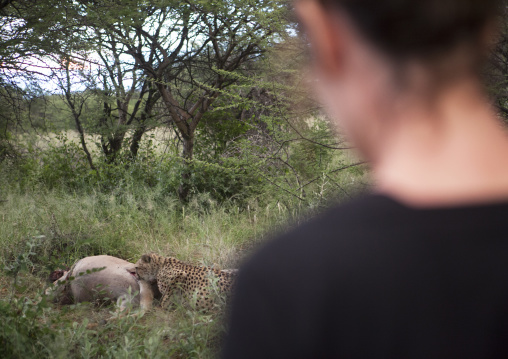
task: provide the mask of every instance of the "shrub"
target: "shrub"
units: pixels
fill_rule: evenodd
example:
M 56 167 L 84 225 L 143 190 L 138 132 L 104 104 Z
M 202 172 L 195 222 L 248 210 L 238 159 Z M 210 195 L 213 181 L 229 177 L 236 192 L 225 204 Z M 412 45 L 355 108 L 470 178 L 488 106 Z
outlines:
M 38 179 L 46 187 L 51 189 L 56 187 L 65 186 L 71 189 L 77 189 L 83 187 L 90 170 L 85 155 L 79 145 L 67 139 L 66 135 L 60 135 L 56 137 L 60 140 L 60 144 L 49 143 L 49 148 L 41 153 L 40 166 L 38 174 Z

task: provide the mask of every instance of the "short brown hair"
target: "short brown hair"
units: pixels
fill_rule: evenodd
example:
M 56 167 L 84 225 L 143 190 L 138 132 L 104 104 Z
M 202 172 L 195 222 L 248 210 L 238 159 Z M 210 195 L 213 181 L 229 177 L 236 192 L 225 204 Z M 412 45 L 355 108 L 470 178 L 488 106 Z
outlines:
M 460 44 L 466 44 L 477 48 L 482 46 L 482 34 L 487 24 L 496 18 L 500 11 L 504 0 L 320 0 L 324 6 L 337 6 L 345 11 L 352 19 L 360 31 L 370 42 L 388 55 L 398 59 L 418 58 L 422 59 L 435 57 Z

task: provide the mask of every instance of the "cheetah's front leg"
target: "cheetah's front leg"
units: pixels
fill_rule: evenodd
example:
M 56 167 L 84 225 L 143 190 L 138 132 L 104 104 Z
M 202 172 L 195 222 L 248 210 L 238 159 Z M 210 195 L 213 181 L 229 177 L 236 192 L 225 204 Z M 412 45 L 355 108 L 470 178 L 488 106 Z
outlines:
M 171 270 L 168 275 L 165 279 L 165 281 L 161 280 L 158 281 L 159 289 L 162 294 L 161 303 L 161 308 L 168 309 L 170 305 L 170 298 L 173 294 L 177 293 L 177 294 L 181 292 L 181 287 L 184 285 L 188 275 L 184 272 L 175 273 Z
M 161 299 L 161 306 L 163 309 L 167 309 L 169 307 L 171 294 L 169 290 L 167 293 L 164 293 Z

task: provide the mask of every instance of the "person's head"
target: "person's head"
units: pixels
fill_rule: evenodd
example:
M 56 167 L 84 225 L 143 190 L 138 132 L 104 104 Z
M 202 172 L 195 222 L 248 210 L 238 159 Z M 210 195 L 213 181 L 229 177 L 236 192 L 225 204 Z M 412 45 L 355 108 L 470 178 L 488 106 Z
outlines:
M 367 142 L 373 141 L 381 126 L 385 126 L 396 107 L 420 101 L 428 103 L 439 97 L 440 91 L 460 82 L 478 80 L 478 73 L 488 55 L 496 25 L 496 17 L 499 13 L 501 0 L 298 0 L 296 4 L 296 10 L 310 42 L 315 72 L 315 79 L 320 98 L 331 113 L 337 119 L 350 139 L 369 157 Z

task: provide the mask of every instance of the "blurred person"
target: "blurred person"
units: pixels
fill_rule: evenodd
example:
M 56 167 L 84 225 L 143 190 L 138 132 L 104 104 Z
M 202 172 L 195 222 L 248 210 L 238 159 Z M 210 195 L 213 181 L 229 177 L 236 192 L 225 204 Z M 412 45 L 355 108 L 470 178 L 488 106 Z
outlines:
M 268 243 L 246 262 L 240 270 L 223 355 L 224 359 L 318 358 L 508 358 L 508 136 L 485 92 L 479 75 L 496 33 L 497 15 L 503 12 L 499 0 L 300 0 L 294 5 L 311 47 L 317 93 L 328 112 L 371 166 L 375 187 L 373 192 L 332 209 L 319 217 Z

